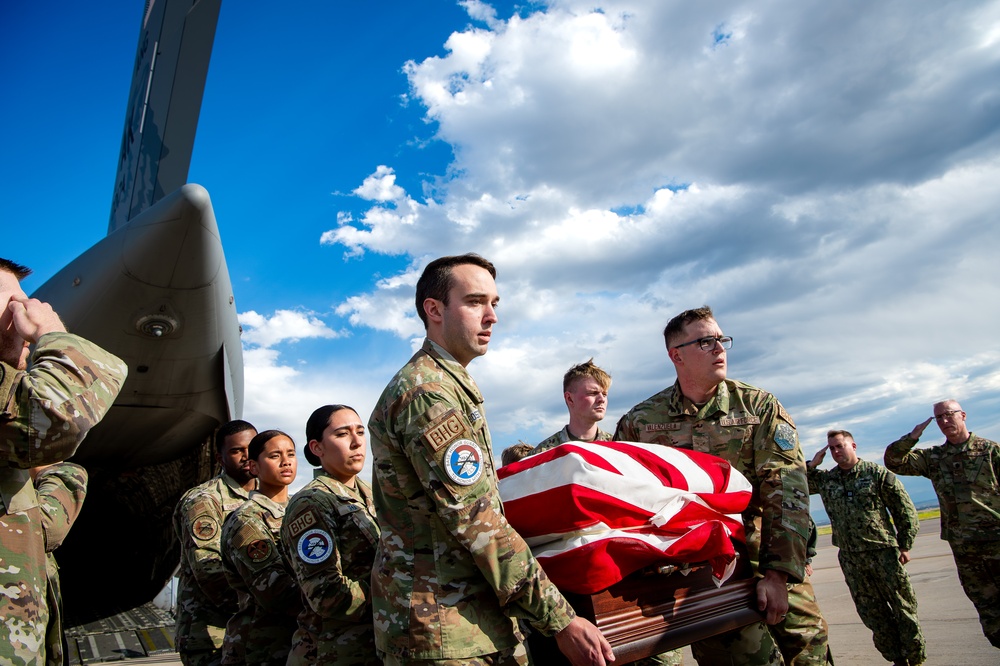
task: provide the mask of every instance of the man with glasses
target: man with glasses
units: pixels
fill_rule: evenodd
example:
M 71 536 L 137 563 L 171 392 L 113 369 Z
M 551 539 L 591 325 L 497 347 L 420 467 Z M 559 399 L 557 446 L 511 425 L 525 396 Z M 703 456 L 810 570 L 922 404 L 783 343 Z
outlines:
M 946 439 L 946 443 L 926 449 L 913 449 L 932 419 L 928 419 L 915 426 L 910 433 L 888 446 L 885 453 L 885 466 L 897 474 L 923 476 L 930 479 L 938 496 L 941 514 L 941 538 L 948 541 L 953 553 L 961 583 L 967 595 L 977 608 L 984 633 L 993 646 L 1000 648 L 1000 445 L 971 433 L 966 426 L 966 415 L 957 401 L 949 399 L 934 404 L 934 418 Z
M 789 602 L 788 584 L 803 581 L 809 526 L 809 505 L 805 463 L 792 419 L 773 395 L 756 387 L 727 378 L 727 350 L 732 347 L 733 339 L 724 335 L 708 305 L 676 315 L 663 330 L 666 346 L 678 376 L 675 384 L 635 406 L 619 421 L 614 440 L 654 443 L 699 451 L 725 458 L 754 485 L 753 498 L 743 515 L 749 554 L 761 577 L 757 586 L 758 605 L 769 625 L 781 624 L 802 643 L 799 654 L 786 656 L 789 664 L 824 663 L 827 651 L 825 628 L 811 621 L 809 627 L 788 627 Z M 692 650 L 700 664 L 784 664 L 780 648 L 763 621 L 692 645 Z

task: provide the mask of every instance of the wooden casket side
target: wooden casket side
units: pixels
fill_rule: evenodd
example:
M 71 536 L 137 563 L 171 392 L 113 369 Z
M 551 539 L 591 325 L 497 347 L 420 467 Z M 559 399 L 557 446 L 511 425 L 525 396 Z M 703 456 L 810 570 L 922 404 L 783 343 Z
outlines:
M 577 614 L 590 620 L 600 629 L 613 648 L 617 666 L 673 649 L 762 620 L 763 616 L 756 608 L 756 583 L 745 554 L 741 553 L 736 573 L 722 586 L 716 586 L 709 565 L 694 566 L 685 574 L 671 566 L 658 572 L 642 572 L 631 575 L 607 589 L 592 595 L 564 593 Z M 534 633 L 528 640 L 534 663 L 542 666 L 568 664 L 553 640 Z

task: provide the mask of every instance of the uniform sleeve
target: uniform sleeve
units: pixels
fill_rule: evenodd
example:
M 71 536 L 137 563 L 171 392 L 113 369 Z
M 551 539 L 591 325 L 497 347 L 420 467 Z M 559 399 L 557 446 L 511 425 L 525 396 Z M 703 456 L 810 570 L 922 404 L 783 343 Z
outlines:
M 42 513 L 42 525 L 45 538 L 46 552 L 51 552 L 61 545 L 79 514 L 86 496 L 88 477 L 87 471 L 81 466 L 63 461 L 41 471 L 35 481 L 36 488 Z
M 127 367 L 121 360 L 88 341 L 71 334 L 59 332 L 42 335 L 33 354 L 29 370 L 5 377 L 13 369 L 7 365 L 0 366 L 0 418 L 0 460 L 13 467 L 28 468 L 59 462 L 72 456 L 88 431 L 101 420 L 113 403 L 127 375 Z
M 232 603 L 228 585 L 221 557 L 221 534 L 224 515 L 223 510 L 217 499 L 208 493 L 198 493 L 182 499 L 175 512 L 175 531 L 182 544 L 181 555 L 185 559 L 192 574 L 194 583 L 211 603 L 219 607 L 226 607 Z
M 617 425 L 612 441 L 639 442 L 640 440 L 638 431 L 631 419 L 631 411 L 622 416 Z
M 488 468 L 485 452 L 481 452 L 481 473 L 474 482 L 454 480 L 445 470 L 450 463 L 446 458 L 451 443 L 462 440 L 478 445 L 474 427 L 463 412 L 449 408 L 448 397 L 425 391 L 395 416 L 395 423 L 406 444 L 403 449 L 442 523 L 462 548 L 468 551 L 481 574 L 497 595 L 500 604 L 508 614 L 525 620 L 546 636 L 564 629 L 575 618 L 575 614 L 560 592 L 544 573 L 522 538 L 509 524 L 503 514 L 492 470 Z M 428 435 L 442 432 L 452 433 L 446 442 Z
M 812 468 L 807 465 L 806 468 L 809 494 L 821 494 L 821 482 L 824 471 L 819 469 L 818 467 Z
M 912 476 L 928 476 L 928 467 L 926 457 L 923 450 L 912 451 L 918 440 L 911 438 L 908 434 L 886 447 L 884 458 L 885 466 L 891 471 L 897 474 Z
M 897 532 L 896 537 L 899 549 L 904 552 L 912 549 L 913 543 L 919 529 L 919 520 L 917 511 L 911 499 L 900 480 L 890 471 L 884 470 L 882 476 L 882 496 Z
M 350 553 L 352 548 L 364 548 L 365 544 L 358 542 L 358 534 L 352 539 L 350 534 L 344 534 L 336 522 L 329 517 L 337 512 L 337 507 L 320 505 L 320 492 L 310 492 L 291 500 L 282 525 L 282 542 L 289 563 L 305 599 L 312 611 L 325 618 L 358 623 L 372 621 L 370 588 L 371 568 L 370 563 L 361 576 L 353 578 L 348 575 L 342 553 Z M 328 504 L 335 505 L 335 500 L 331 497 Z
M 787 573 L 791 582 L 801 581 L 805 574 L 806 547 L 809 531 L 809 490 L 803 454 L 799 445 L 794 423 L 777 400 L 770 395 L 761 414 L 761 423 L 754 433 L 754 473 L 757 478 L 751 482 L 759 491 L 762 513 L 759 564 L 761 572 L 771 569 Z
M 233 570 L 240 577 L 257 604 L 267 612 L 296 617 L 302 608 L 300 592 L 294 577 L 285 564 L 277 542 L 257 516 L 248 516 L 235 530 L 229 543 L 225 545 Z

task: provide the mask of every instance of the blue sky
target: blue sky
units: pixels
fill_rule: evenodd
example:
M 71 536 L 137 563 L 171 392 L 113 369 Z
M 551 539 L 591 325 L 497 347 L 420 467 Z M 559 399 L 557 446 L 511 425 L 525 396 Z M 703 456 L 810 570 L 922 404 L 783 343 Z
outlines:
M 300 443 L 306 415 L 321 403 L 348 402 L 367 418 L 383 386 L 423 337 L 411 303 L 416 274 L 434 256 L 477 250 L 499 266 L 500 320 L 489 353 L 469 366 L 484 392 L 497 451 L 521 438 L 535 443 L 565 424 L 560 378 L 567 367 L 592 356 L 614 376 L 606 430 L 631 406 L 674 381 L 659 331 L 676 312 L 708 302 L 734 343 L 729 374 L 774 392 L 795 419 L 808 458 L 832 426 L 854 431 L 862 457 L 880 461 L 884 446 L 930 415 L 932 402 L 950 396 L 961 400 L 975 433 L 1000 438 L 1000 296 L 995 262 L 1000 232 L 1000 3 L 894 2 L 820 5 L 787 1 L 691 3 L 650 0 L 488 4 L 472 1 L 263 3 L 247 0 L 222 6 L 190 174 L 212 195 L 244 328 L 247 418 L 260 427 L 286 428 Z M 104 235 L 142 7 L 139 1 L 104 5 L 5 3 L 0 12 L 3 146 L 0 217 L 35 234 L 9 255 L 37 271 L 24 287 L 32 290 Z M 926 481 L 906 480 L 916 500 L 933 496 Z M 933 424 L 924 445 L 942 440 Z

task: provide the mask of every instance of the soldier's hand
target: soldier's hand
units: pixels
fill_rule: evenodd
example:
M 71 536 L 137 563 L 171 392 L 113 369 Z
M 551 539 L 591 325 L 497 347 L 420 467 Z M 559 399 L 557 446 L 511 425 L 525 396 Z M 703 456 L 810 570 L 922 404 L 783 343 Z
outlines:
M 931 417 L 923 422 L 915 426 L 909 435 L 910 438 L 915 440 L 919 440 L 919 439 L 928 425 L 930 424 L 934 417 Z
M 50 332 L 65 332 L 65 328 L 59 317 L 48 303 L 23 296 L 13 295 L 7 307 L 12 316 L 12 321 L 15 332 L 25 340 L 31 343 L 36 343 L 41 336 Z
M 787 574 L 773 570 L 767 570 L 763 578 L 758 581 L 756 589 L 759 610 L 766 615 L 765 620 L 768 625 L 778 624 L 784 620 L 788 610 Z
M 903 565 L 907 564 L 911 559 L 909 551 L 904 551 L 900 550 L 899 562 Z
M 813 458 L 808 465 L 810 468 L 814 468 L 821 464 L 825 457 L 826 452 L 829 448 L 829 444 L 822 448 L 815 454 Z
M 560 650 L 573 666 L 604 666 L 615 659 L 611 646 L 597 627 L 584 618 L 577 616 L 567 627 L 555 634 L 555 639 Z

